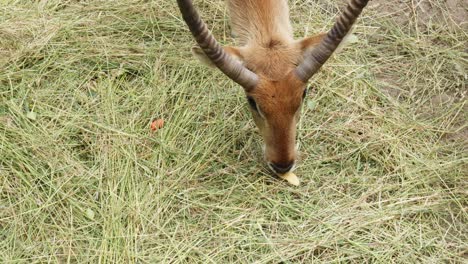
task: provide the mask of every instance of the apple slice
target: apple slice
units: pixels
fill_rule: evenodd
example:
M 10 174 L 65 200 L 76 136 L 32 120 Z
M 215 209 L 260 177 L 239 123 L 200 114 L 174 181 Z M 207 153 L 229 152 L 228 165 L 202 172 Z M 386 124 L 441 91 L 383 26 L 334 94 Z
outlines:
M 295 186 L 299 186 L 300 183 L 298 177 L 292 172 L 288 172 L 285 174 L 279 175 L 281 178 L 286 180 L 291 184 Z

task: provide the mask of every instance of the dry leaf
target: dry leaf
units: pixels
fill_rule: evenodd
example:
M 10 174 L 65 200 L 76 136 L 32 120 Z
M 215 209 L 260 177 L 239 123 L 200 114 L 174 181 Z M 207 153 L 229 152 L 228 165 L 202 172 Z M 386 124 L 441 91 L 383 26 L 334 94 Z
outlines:
M 152 131 L 157 131 L 159 129 L 163 128 L 164 124 L 164 120 L 162 119 L 156 119 L 150 124 L 152 125 L 150 127 Z

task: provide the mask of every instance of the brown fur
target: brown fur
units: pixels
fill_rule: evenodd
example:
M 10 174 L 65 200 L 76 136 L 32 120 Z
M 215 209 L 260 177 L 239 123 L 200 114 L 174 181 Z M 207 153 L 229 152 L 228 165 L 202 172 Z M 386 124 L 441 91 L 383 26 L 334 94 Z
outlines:
M 295 161 L 296 157 L 295 142 L 296 128 L 296 124 L 298 120 L 299 109 L 302 102 L 302 97 L 304 86 L 293 74 L 288 74 L 288 76 L 282 80 L 273 82 L 269 81 L 263 81 L 250 95 L 255 99 L 263 117 L 253 111 L 252 112 L 257 125 L 265 141 L 265 157 L 268 162 L 279 164 L 286 164 Z

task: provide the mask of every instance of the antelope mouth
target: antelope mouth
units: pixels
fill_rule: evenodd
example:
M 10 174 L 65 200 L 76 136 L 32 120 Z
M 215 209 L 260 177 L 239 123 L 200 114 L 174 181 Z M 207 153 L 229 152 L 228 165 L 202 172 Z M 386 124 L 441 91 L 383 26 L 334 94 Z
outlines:
M 280 176 L 281 176 L 287 173 L 292 172 L 296 169 L 296 162 L 294 162 L 291 164 L 284 167 L 281 167 L 271 162 L 267 162 L 267 164 L 270 170 L 276 174 Z

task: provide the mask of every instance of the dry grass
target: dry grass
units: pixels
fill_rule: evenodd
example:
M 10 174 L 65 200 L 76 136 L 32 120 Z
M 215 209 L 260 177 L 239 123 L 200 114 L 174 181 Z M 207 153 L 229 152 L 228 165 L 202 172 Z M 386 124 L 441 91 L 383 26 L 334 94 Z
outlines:
M 437 16 L 423 16 L 416 1 L 400 1 L 405 17 L 373 1 L 360 20 L 355 30 L 359 40 L 329 62 L 311 82 L 313 89 L 304 106 L 299 135 L 302 157 L 297 173 L 304 183 L 297 188 L 274 179 L 262 163 L 259 137 L 249 115 L 241 89 L 216 71 L 205 68 L 192 59 L 189 49 L 194 42 L 177 12 L 175 1 L 152 0 L 88 1 L 67 0 L 33 1 L 7 0 L 0 7 L 0 262 L 5 263 L 110 263 L 280 263 L 320 262 L 329 263 L 463 263 L 467 256 L 467 171 L 466 24 L 455 23 L 444 1 L 419 1 L 431 5 Z M 329 27 L 343 1 L 293 1 L 290 5 L 297 37 L 322 31 Z M 231 43 L 223 1 L 196 1 L 220 42 Z M 165 127 L 154 134 L 149 132 L 150 120 L 161 117 L 167 121 Z

